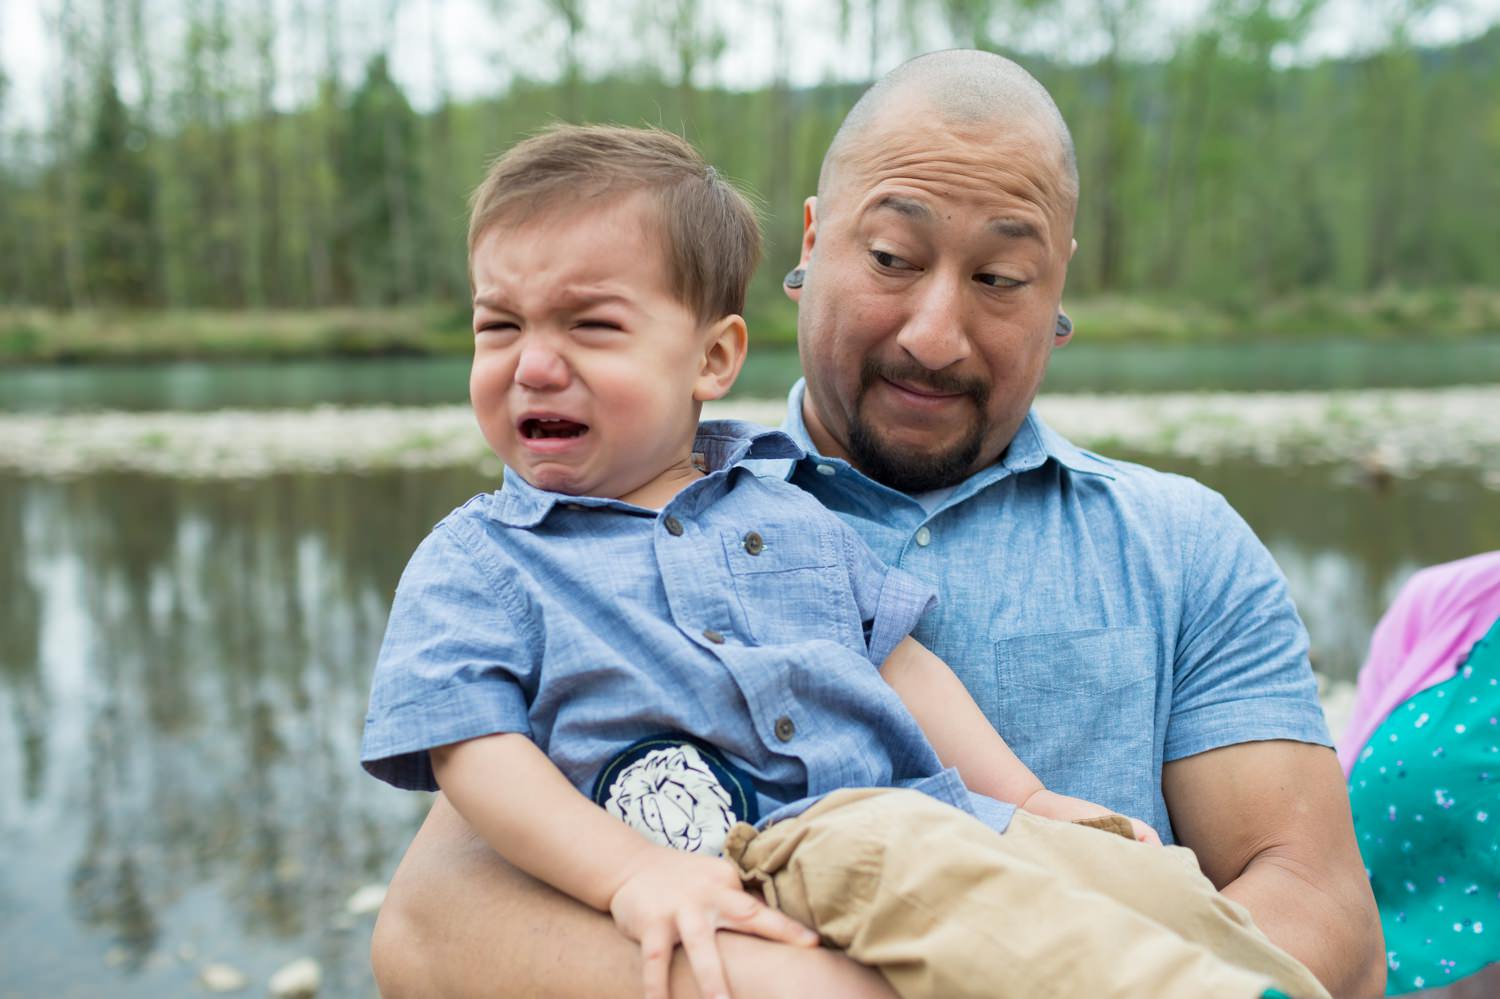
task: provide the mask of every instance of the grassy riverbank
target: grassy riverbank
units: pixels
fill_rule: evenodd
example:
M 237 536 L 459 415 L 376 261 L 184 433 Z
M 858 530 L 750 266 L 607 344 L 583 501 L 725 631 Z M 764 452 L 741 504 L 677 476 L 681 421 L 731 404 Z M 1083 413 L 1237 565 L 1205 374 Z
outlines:
M 470 348 L 467 311 L 449 304 L 358 309 L 346 308 L 310 311 L 53 311 L 0 306 L 0 364 L 333 357 L 466 354 Z M 1221 342 L 1270 337 L 1293 339 L 1331 335 L 1346 337 L 1448 339 L 1500 332 L 1500 290 L 1471 288 L 1411 291 L 1391 289 L 1364 296 L 1310 291 L 1267 301 L 1210 302 L 1126 296 L 1065 299 L 1065 308 L 1089 339 L 1122 342 Z M 795 313 L 790 302 L 783 299 L 753 302 L 750 315 L 753 342 L 767 345 L 790 344 L 795 338 Z

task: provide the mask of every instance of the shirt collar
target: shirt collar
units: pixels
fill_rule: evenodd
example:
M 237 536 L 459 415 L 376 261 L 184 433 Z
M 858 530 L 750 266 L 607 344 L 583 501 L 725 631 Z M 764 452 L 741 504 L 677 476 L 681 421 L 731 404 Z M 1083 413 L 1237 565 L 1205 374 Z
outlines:
M 1040 467 L 1050 459 L 1072 472 L 1114 479 L 1117 472 L 1113 464 L 1103 458 L 1078 448 L 1047 425 L 1033 406 L 997 465 L 1007 473 L 1027 472 Z M 806 386 L 805 378 L 798 380 L 789 393 L 787 410 L 782 429 L 809 457 L 822 457 L 812 441 L 803 417 L 803 404 Z M 976 473 L 959 486 L 958 492 L 973 492 L 962 488 L 977 479 L 1002 477 L 994 465 Z M 791 475 L 795 462 L 788 462 L 781 473 L 785 476 Z M 840 466 L 849 467 L 845 462 L 837 462 Z
M 794 463 L 806 454 L 786 433 L 737 420 L 713 420 L 700 423 L 694 442 L 694 451 L 703 455 L 708 474 L 705 479 L 692 484 L 680 493 L 700 492 L 704 482 L 710 482 L 709 488 L 721 488 L 730 471 L 744 461 L 789 460 Z M 539 525 L 558 505 L 568 509 L 610 509 L 656 517 L 660 511 L 634 505 L 615 498 L 562 494 L 538 488 L 507 468 L 503 487 L 490 495 L 490 516 L 508 526 L 528 529 Z

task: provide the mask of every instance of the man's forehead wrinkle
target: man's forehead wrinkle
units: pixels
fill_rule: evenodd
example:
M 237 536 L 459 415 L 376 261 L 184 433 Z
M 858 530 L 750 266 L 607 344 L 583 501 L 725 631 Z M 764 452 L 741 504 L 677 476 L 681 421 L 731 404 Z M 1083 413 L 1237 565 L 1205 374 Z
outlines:
M 832 143 L 820 174 L 818 194 L 824 198 L 836 184 L 836 175 L 851 167 L 858 146 L 871 146 L 872 133 L 900 134 L 923 129 L 936 120 L 969 133 L 984 144 L 1010 134 L 1026 134 L 1038 143 L 1038 158 L 1057 179 L 1046 185 L 1061 194 L 1065 214 L 1071 215 L 1078 193 L 1076 162 L 1068 127 L 1047 90 L 1021 66 L 997 54 L 971 50 L 953 50 L 922 55 L 894 69 L 865 92 L 850 111 Z
M 960 195 L 981 202 L 995 200 L 997 218 L 1015 214 L 999 202 L 1017 199 L 1031 204 L 1045 214 L 1056 201 L 1058 193 L 1054 177 L 1048 172 L 1030 168 L 1023 158 L 995 157 L 973 147 L 955 147 L 940 154 L 930 149 L 888 149 L 878 160 L 868 163 L 858 176 L 847 178 L 864 189 L 869 207 L 877 207 L 887 200 L 912 201 L 930 210 L 921 197 L 903 197 L 902 187 L 940 199 Z

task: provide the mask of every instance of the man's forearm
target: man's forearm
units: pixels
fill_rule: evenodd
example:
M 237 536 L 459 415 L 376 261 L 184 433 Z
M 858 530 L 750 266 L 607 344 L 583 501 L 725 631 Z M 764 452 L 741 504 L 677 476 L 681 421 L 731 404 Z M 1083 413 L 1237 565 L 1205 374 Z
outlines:
M 1342 900 L 1319 886 L 1319 880 L 1299 871 L 1297 863 L 1268 852 L 1254 859 L 1237 879 L 1224 886 L 1222 894 L 1248 908 L 1259 928 L 1275 943 L 1300 961 L 1339 999 L 1365 999 L 1382 995 L 1385 987 L 1385 959 L 1380 924 L 1372 909 L 1356 900 Z
M 1356 843 L 1343 775 L 1331 748 L 1284 739 L 1239 743 L 1169 762 L 1163 769 L 1162 787 L 1178 842 L 1193 850 L 1205 875 L 1228 897 L 1245 906 L 1271 940 L 1303 962 L 1338 999 L 1362 999 L 1382 993 L 1385 974 L 1383 939 L 1377 909 Z

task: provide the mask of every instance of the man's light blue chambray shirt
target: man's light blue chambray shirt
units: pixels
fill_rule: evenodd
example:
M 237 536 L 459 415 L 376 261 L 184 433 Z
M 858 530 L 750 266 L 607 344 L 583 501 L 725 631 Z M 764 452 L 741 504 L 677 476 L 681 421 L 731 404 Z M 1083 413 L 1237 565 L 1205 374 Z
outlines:
M 791 391 L 784 428 L 811 456 L 799 463 L 756 463 L 763 473 L 786 475 L 853 526 L 879 557 L 935 588 L 939 600 L 913 634 L 951 666 L 1008 743 L 1050 789 L 1084 798 L 1152 823 L 1169 842 L 1172 832 L 1160 788 L 1162 763 L 1241 742 L 1276 739 L 1331 745 L 1307 657 L 1307 635 L 1289 599 L 1283 576 L 1262 544 L 1219 494 L 1189 479 L 1103 458 L 1074 447 L 1031 413 L 998 463 L 969 477 L 929 514 L 915 499 L 876 483 L 840 460 L 819 457 L 802 420 L 803 382 Z
M 800 489 L 737 464 L 743 459 L 799 459 L 803 454 L 783 433 L 722 421 L 702 425 L 697 444 L 712 471 L 656 511 L 609 499 L 565 496 L 537 489 L 513 474 L 496 493 L 477 496 L 445 518 L 418 547 L 399 584 L 376 668 L 361 754 L 368 771 L 400 787 L 435 788 L 427 749 L 498 732 L 526 733 L 579 790 L 601 802 L 601 775 L 634 761 L 661 736 L 687 736 L 723 756 L 716 773 L 728 784 L 752 789 L 754 801 L 737 804 L 735 818 L 768 822 L 798 811 L 819 796 L 843 787 L 909 785 L 965 809 L 1003 832 L 1012 808 L 967 792 L 954 771 L 944 769 L 910 714 L 876 669 L 932 604 L 931 589 L 876 559 L 856 533 Z

